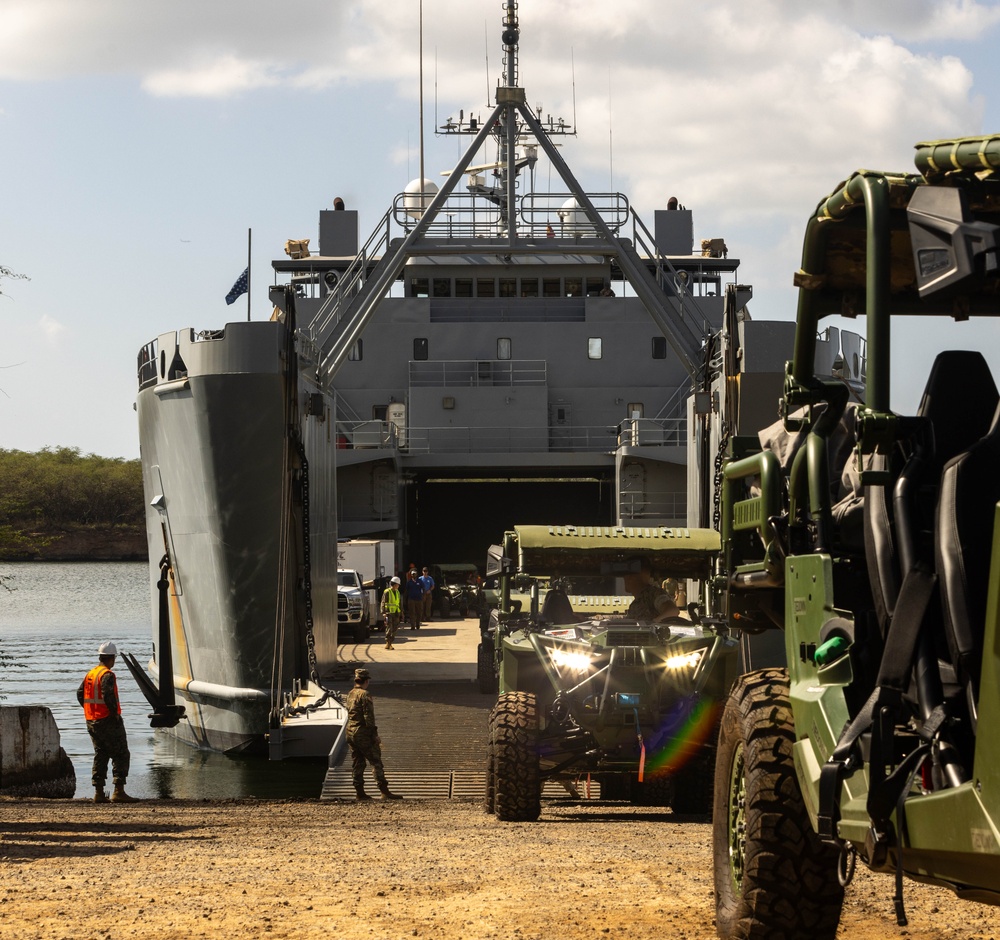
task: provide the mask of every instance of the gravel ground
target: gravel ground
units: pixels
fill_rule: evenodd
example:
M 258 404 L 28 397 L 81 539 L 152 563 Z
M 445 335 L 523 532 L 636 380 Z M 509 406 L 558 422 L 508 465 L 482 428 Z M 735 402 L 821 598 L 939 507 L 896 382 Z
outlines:
M 531 824 L 500 823 L 470 802 L 345 803 L 233 801 L 151 801 L 130 805 L 94 805 L 86 801 L 0 800 L 0 937 L 116 940 L 144 937 L 311 938 L 325 935 L 339 939 L 428 937 L 437 940 L 524 940 L 627 937 L 631 940 L 690 940 L 715 937 L 709 825 L 672 816 L 668 811 L 621 805 L 544 804 L 542 820 Z M 949 940 L 1000 938 L 1000 909 L 957 901 L 945 891 L 907 882 L 908 928 L 897 928 L 892 913 L 892 878 L 860 872 L 849 889 L 839 936 L 860 940 L 891 937 Z

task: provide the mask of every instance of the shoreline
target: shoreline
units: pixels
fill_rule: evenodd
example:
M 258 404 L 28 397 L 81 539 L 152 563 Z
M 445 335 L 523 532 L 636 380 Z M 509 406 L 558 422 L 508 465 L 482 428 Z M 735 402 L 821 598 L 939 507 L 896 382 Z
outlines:
M 80 525 L 30 531 L 16 530 L 7 533 L 0 545 L 0 562 L 87 562 L 114 562 L 149 561 L 145 528 L 141 526 L 86 526 Z

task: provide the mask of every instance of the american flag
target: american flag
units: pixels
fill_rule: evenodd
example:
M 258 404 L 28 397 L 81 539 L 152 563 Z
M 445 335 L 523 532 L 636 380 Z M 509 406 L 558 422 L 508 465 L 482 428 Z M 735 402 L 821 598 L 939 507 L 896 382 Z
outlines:
M 238 278 L 225 298 L 228 305 L 234 303 L 242 294 L 246 293 L 248 289 L 249 273 L 248 267 Z

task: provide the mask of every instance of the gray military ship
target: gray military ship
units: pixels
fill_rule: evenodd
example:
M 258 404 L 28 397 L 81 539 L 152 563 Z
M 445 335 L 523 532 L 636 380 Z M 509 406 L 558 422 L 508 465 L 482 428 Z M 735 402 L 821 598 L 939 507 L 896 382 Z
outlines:
M 554 141 L 574 131 L 565 121 L 533 111 L 518 80 L 518 4 L 508 0 L 503 23 L 504 69 L 491 112 L 447 121 L 439 133 L 470 138 L 465 154 L 439 187 L 419 179 L 398 196 L 363 244 L 355 210 L 320 210 L 317 254 L 300 239 L 276 262 L 272 320 L 162 333 L 139 351 L 137 407 L 147 512 L 155 654 L 145 670 L 132 661 L 154 707 L 152 721 L 201 746 L 236 752 L 270 745 L 271 757 L 326 754 L 341 735 L 341 708 L 326 685 L 337 663 L 336 539 L 395 539 L 407 558 L 439 562 L 474 560 L 513 523 L 565 521 L 636 528 L 713 524 L 705 471 L 728 438 L 773 420 L 793 324 L 751 322 L 745 310 L 751 291 L 735 282 L 739 263 L 719 237 L 695 242 L 692 213 L 672 200 L 646 226 L 624 194 L 584 191 Z M 730 389 L 726 376 L 741 378 L 744 404 L 724 422 L 717 418 Z M 536 190 L 536 163 L 547 159 L 557 190 Z M 845 361 L 836 338 L 827 337 L 831 360 Z

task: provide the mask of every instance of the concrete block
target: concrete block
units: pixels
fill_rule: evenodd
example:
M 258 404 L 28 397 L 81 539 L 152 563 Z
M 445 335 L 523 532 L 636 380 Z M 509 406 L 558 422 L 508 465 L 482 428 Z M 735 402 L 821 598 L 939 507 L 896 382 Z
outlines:
M 11 796 L 28 795 L 62 797 L 72 797 L 75 791 L 75 774 L 72 764 L 61 745 L 59 732 L 50 708 L 42 706 L 0 706 L 0 794 Z

